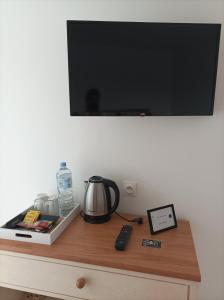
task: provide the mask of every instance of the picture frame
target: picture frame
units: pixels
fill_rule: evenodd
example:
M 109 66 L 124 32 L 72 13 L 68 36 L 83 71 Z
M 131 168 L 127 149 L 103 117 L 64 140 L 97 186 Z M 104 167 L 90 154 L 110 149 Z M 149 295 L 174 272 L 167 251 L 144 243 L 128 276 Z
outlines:
M 147 212 L 149 223 L 150 230 L 151 234 L 156 234 L 170 229 L 177 228 L 177 223 L 174 206 L 173 204 L 169 204 L 171 205 L 167 205 L 152 209 L 148 210 L 147 211 Z

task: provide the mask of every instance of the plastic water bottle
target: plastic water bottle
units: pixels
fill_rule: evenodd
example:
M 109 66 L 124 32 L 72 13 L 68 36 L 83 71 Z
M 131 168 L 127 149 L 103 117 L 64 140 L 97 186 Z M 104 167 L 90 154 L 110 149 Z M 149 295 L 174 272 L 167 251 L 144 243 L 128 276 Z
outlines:
M 72 189 L 72 175 L 71 170 L 67 169 L 66 162 L 61 162 L 60 164 L 60 168 L 57 173 L 56 175 L 57 183 L 57 187 L 59 195 L 58 196 L 59 208 L 59 212 L 60 216 L 66 216 L 74 207 L 74 203 Z

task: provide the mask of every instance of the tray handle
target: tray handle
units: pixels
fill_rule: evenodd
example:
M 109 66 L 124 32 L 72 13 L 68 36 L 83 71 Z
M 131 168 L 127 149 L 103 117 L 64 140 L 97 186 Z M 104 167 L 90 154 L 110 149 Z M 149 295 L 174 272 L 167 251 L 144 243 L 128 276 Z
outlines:
M 28 238 L 32 238 L 32 235 L 26 234 L 16 233 L 15 236 L 18 237 Z

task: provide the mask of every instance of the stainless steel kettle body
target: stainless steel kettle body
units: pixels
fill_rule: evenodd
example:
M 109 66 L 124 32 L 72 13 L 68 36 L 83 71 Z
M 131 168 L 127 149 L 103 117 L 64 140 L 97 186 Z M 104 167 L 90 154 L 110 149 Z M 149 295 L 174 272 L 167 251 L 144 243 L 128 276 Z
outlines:
M 115 182 L 108 179 L 103 178 L 99 176 L 92 176 L 86 183 L 86 189 L 84 201 L 84 221 L 91 223 L 103 223 L 109 221 L 113 212 L 117 209 L 119 203 L 120 195 L 119 190 Z M 112 207 L 111 200 L 111 196 L 110 187 L 114 191 L 115 197 L 114 203 Z

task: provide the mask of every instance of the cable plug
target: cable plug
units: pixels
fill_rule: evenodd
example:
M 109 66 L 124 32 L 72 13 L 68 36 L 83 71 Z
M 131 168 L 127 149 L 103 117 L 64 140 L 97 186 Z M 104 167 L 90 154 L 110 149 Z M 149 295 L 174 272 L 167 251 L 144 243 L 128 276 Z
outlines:
M 141 217 L 140 217 L 133 219 L 132 222 L 135 223 L 139 224 L 143 224 L 143 218 Z

